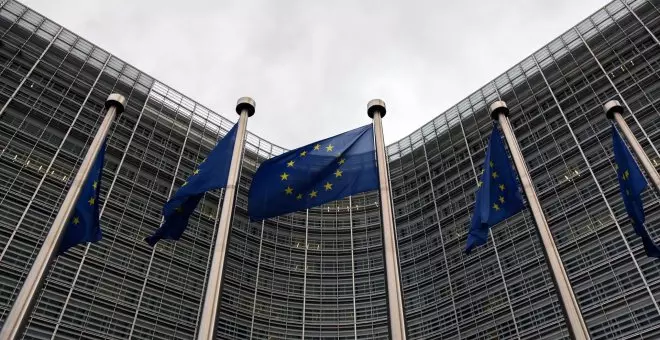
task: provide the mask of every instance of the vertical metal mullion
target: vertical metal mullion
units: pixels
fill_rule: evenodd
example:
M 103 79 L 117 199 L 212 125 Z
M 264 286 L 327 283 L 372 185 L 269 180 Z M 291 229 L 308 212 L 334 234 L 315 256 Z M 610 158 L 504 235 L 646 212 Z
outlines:
M 352 203 L 352 196 L 349 196 L 349 212 L 350 230 L 351 252 L 351 267 L 352 271 L 351 274 L 353 295 L 352 293 L 353 307 L 354 334 L 355 340 L 357 340 L 357 326 L 356 305 L 356 300 L 355 277 L 355 263 L 354 252 L 355 244 L 354 246 L 353 225 L 353 216 L 352 212 L 353 208 Z
M 52 45 L 57 39 L 63 30 L 61 25 L 60 28 L 53 38 L 38 58 L 30 69 L 26 74 L 18 85 L 15 90 L 12 94 L 7 100 L 0 110 L 0 117 L 1 117 L 10 103 L 15 97 L 22 87 L 27 79 L 29 78 L 34 70 L 38 65 L 48 51 Z
M 64 137 L 65 140 L 69 133 L 72 129 L 79 115 L 82 111 L 93 90 L 93 88 L 98 80 L 109 60 L 108 58 L 101 69 L 94 83 L 88 92 L 71 124 Z M 44 129 L 39 136 L 35 138 L 36 140 L 27 156 L 28 160 L 30 158 L 44 134 L 45 134 L 50 123 L 51 123 L 55 117 L 51 116 L 44 126 Z M 42 90 L 39 93 L 35 101 L 25 115 L 22 122 L 25 122 L 30 113 L 35 110 L 40 112 L 40 109 L 35 109 L 35 104 L 43 97 L 44 93 L 48 90 L 48 86 L 44 85 Z M 57 66 L 57 71 L 50 76 L 49 81 L 55 79 L 56 74 L 61 68 L 67 58 L 80 38 L 76 36 L 76 40 L 68 50 L 66 55 Z M 82 65 L 81 68 L 73 78 L 73 82 L 67 87 L 67 91 L 71 90 L 82 71 Z M 54 110 L 60 109 L 65 98 L 64 94 Z M 19 132 L 18 127 L 9 140 L 9 144 L 14 139 Z M 91 53 L 84 61 L 83 66 L 88 62 L 91 57 Z M 6 148 L 0 151 L 0 157 L 5 154 Z M 42 182 L 40 182 L 34 194 L 40 189 Z M 18 176 L 11 182 L 12 187 L 18 177 Z M 6 195 L 0 200 L 0 204 L 3 202 Z M 59 155 L 59 148 L 56 152 L 55 155 Z M 23 170 L 26 167 L 24 165 L 19 172 Z M 63 140 L 60 145 L 64 145 L 64 140 Z M 44 175 L 44 180 L 47 175 Z M 47 174 L 48 168 L 45 173 Z
M 660 41 L 653 33 L 648 27 L 634 11 L 625 0 L 619 0 L 640 23 L 644 28 L 647 32 L 658 45 L 660 45 Z
M 211 260 L 214 239 L 217 237 L 217 228 L 213 227 L 212 237 L 210 243 L 209 254 L 207 258 L 207 264 L 205 268 L 204 279 L 205 283 L 208 276 L 209 261 Z M 216 215 L 216 221 L 220 214 L 222 203 L 224 200 L 225 189 L 223 187 L 220 192 Z M 197 103 L 194 103 L 193 108 L 191 111 L 191 120 L 187 129 L 191 129 L 194 113 L 197 107 Z M 204 122 L 203 130 L 206 130 L 209 119 L 208 112 Z M 208 196 L 209 196 L 209 192 L 204 192 L 201 202 L 205 203 Z M 202 312 L 203 302 L 202 300 L 198 309 L 198 319 L 201 312 Z M 200 140 L 200 147 L 198 151 L 198 155 L 201 148 L 204 134 L 203 131 Z M 175 243 L 173 247 L 173 252 L 177 250 L 178 243 Z M 221 129 L 218 129 L 218 132 L 215 137 L 216 141 L 218 139 Z M 171 268 L 174 259 L 173 256 L 170 260 L 169 267 Z M 195 327 L 194 337 L 195 339 L 199 328 Z M 198 226 L 201 219 L 201 213 L 197 220 Z M 191 257 L 192 254 L 195 240 L 191 248 Z M 180 106 L 184 98 L 183 96 L 178 105 Z M 178 164 L 175 173 L 175 178 L 178 171 Z M 187 136 L 184 142 L 184 147 L 187 140 Z M 170 196 L 172 190 L 173 184 L 170 189 Z M 157 316 L 156 318 L 157 322 L 160 316 Z M 164 215 L 161 220 L 164 221 Z M 220 128 L 222 123 L 221 122 L 219 126 Z M 182 156 L 183 154 L 183 148 L 182 150 Z M 167 278 L 169 278 L 169 272 Z M 188 223 L 190 224 L 190 219 Z
M 136 322 L 138 317 L 141 304 L 148 280 L 153 261 L 155 254 L 156 249 L 158 244 L 153 246 L 150 258 L 145 276 L 136 307 L 134 316 L 129 333 L 128 338 L 132 338 Z M 168 195 L 168 200 L 170 199 L 173 191 L 181 161 L 183 157 L 193 121 L 194 121 L 195 109 L 194 107 L 191 113 L 190 120 L 179 157 L 174 173 L 170 188 Z M 165 217 L 161 217 L 161 225 L 163 222 Z M 162 106 L 158 114 L 160 115 L 162 111 Z M 168 87 L 168 92 L 170 90 Z M 165 99 L 162 100 L 166 100 L 166 95 Z M 146 107 L 146 101 L 145 104 Z
M 634 264 L 657 311 L 660 315 L 660 308 L 640 267 L 625 236 L 608 201 L 602 188 L 599 183 L 590 163 L 580 145 L 579 141 L 573 131 L 566 116 L 548 82 L 535 56 L 531 56 L 550 93 L 562 116 L 569 131 L 575 142 L 578 149 L 597 188 L 611 217 Z
M 74 276 L 72 283 L 56 323 L 51 339 L 55 339 L 55 336 L 60 326 L 63 317 L 73 292 L 83 265 L 88 253 L 89 248 L 91 244 L 88 243 L 84 251 L 79 265 Z M 129 146 L 133 136 L 132 134 L 131 136 L 116 171 L 115 175 L 107 192 L 105 201 L 104 201 L 99 214 L 99 220 L 103 215 L 104 211 L 113 189 L 126 155 Z M 100 71 L 79 111 L 81 111 L 90 95 L 95 87 L 97 82 L 102 74 L 111 56 L 109 56 Z M 140 114 L 134 129 L 133 134 L 140 121 L 142 115 Z M 62 145 L 68 135 L 68 131 L 62 142 Z M 68 130 L 71 131 L 73 124 L 73 122 Z M 50 168 L 50 164 L 46 172 L 47 173 Z M 61 150 L 61 146 L 57 151 Z M 54 160 L 57 155 L 53 158 Z
M 13 54 L 10 60 L 2 68 L 2 72 L 8 69 L 13 72 L 10 67 L 9 67 L 14 60 L 16 60 L 16 56 L 22 51 L 27 44 L 30 39 L 43 24 L 47 20 L 43 15 L 41 21 L 38 27 L 36 27 L 35 31 L 31 32 L 29 37 L 26 38 L 24 42 L 20 45 L 15 54 Z M 31 10 L 30 8 L 26 6 L 19 3 L 20 5 L 24 7 L 20 15 L 13 21 L 8 29 L 2 35 L 3 40 L 14 26 L 21 26 L 17 23 L 22 19 L 23 19 L 27 12 Z M 59 34 L 63 29 L 61 25 L 60 28 L 51 41 L 55 41 Z M 42 59 L 39 56 L 35 62 L 35 66 Z M 8 1 L 1 3 L 0 8 L 4 7 L 4 6 Z M 6 104 L 13 98 L 13 94 L 8 100 Z M 19 83 L 18 88 L 22 87 L 22 83 Z M 29 71 L 25 77 L 26 79 L 29 75 Z M 41 56 L 43 56 L 46 51 L 45 49 Z M 4 110 L 0 111 L 0 117 Z M 50 44 L 46 48 L 50 47 Z
M 46 132 L 49 125 L 54 119 L 52 115 L 44 126 L 44 130 L 38 136 L 27 157 L 29 158 L 37 147 L 37 145 Z M 43 97 L 45 92 L 49 89 L 48 86 L 43 86 L 43 89 L 39 93 L 34 103 L 29 105 L 31 106 L 23 120 L 24 122 L 32 111 L 40 111 L 40 109 L 35 108 L 35 104 Z M 82 111 L 88 99 L 92 92 L 94 86 L 100 77 L 107 61 L 102 68 L 94 83 L 88 92 L 79 109 L 78 112 Z M 92 56 L 88 54 L 83 64 L 76 74 L 71 84 L 67 88 L 67 92 L 69 92 L 82 72 L 82 69 Z M 57 66 L 57 70 L 60 70 L 65 60 L 74 48 L 75 42 L 69 50 L 66 55 Z M 67 96 L 63 95 L 55 110 L 57 110 L 61 107 L 65 97 Z M 18 134 L 19 130 L 17 129 L 10 139 L 9 142 Z M 57 71 L 48 79 L 51 81 L 55 78 Z M 0 157 L 5 153 L 6 149 L 0 150 Z M 77 43 L 80 38 L 78 36 L 75 43 Z M 70 126 L 74 126 L 72 122 Z
M 255 285 L 253 303 L 252 317 L 251 324 L 250 335 L 250 339 L 252 339 L 254 330 L 254 324 L 256 312 L 256 307 L 258 291 L 258 285 L 260 272 L 260 268 L 262 251 L 263 240 L 263 236 L 265 225 L 265 220 L 262 220 L 261 225 L 261 229 L 259 245 L 259 249 L 257 267 L 255 278 Z
M 559 145 L 556 138 L 554 133 L 549 133 L 550 137 L 555 145 Z M 532 87 L 527 77 L 525 75 L 524 80 L 528 88 L 532 91 Z M 596 234 L 596 239 L 598 243 L 601 247 L 605 247 L 604 246 L 599 237 Z M 567 168 L 569 167 L 564 157 L 560 156 L 562 162 Z M 559 193 L 555 187 L 553 187 L 552 190 L 557 197 L 559 197 Z M 534 98 L 534 102 L 536 106 L 540 108 L 540 104 L 536 98 Z M 583 70 L 579 69 L 580 74 L 586 79 L 586 75 Z M 572 59 L 577 62 L 571 51 L 569 49 L 568 54 L 571 55 Z M 584 202 L 581 202 L 583 209 L 587 210 L 587 207 Z M 613 274 L 614 271 L 612 265 L 608 263 L 608 265 Z M 542 116 L 544 123 L 548 124 L 547 120 L 546 120 L 545 116 Z M 560 37 L 563 43 L 567 46 L 566 41 Z M 580 246 L 577 244 L 577 250 L 582 251 Z M 601 305 L 600 307 L 603 313 L 605 312 Z M 518 98 L 514 90 L 514 94 L 517 100 Z M 511 80 L 507 74 L 507 77 L 511 83 Z M 626 305 L 630 311 L 629 306 L 630 305 L 626 304 Z M 593 220 L 590 216 L 588 220 Z M 595 92 L 592 87 L 592 92 L 596 93 Z M 540 152 L 537 144 L 537 150 Z M 538 112 L 542 112 L 542 110 Z M 569 124 L 564 123 L 567 125 Z M 590 86 L 592 85 L 587 85 Z M 577 186 L 576 189 L 577 191 Z M 567 274 L 568 276 L 568 271 Z
M 66 59 L 74 48 L 76 44 L 80 38 L 76 36 L 76 40 L 69 48 L 66 52 L 66 54 L 56 66 L 56 71 L 48 78 L 49 82 L 54 80 L 56 78 L 56 74 L 62 67 Z M 41 99 L 44 94 L 49 88 L 47 85 L 43 85 L 43 89 L 38 94 L 33 104 L 29 104 L 31 108 L 26 112 L 21 124 L 27 120 L 27 118 L 32 111 L 35 110 L 35 104 Z M 44 127 L 44 130 L 38 138 L 36 138 L 36 141 L 29 154 L 28 157 L 31 155 L 39 141 L 45 132 L 48 125 L 53 119 L 52 115 L 50 119 Z M 86 101 L 91 93 L 91 90 L 90 90 L 77 113 L 75 118 L 71 125 L 72 127 L 77 119 L 78 115 L 82 110 Z M 65 97 L 64 93 L 54 110 L 56 110 L 61 107 Z M 9 140 L 9 144 L 19 132 L 18 127 Z M 73 82 L 78 78 L 78 76 L 82 70 L 82 66 L 81 68 L 75 76 Z M 0 156 L 4 155 L 6 148 L 0 151 Z M 85 59 L 84 65 L 88 61 L 91 56 L 92 55 L 88 55 L 86 61 Z M 68 86 L 67 91 L 70 90 L 74 83 L 73 83 Z M 101 75 L 103 69 L 107 63 L 107 60 L 100 72 Z M 25 80 L 27 80 L 31 74 L 27 75 L 26 76 Z M 6 195 L 2 197 L 4 201 Z M 2 201 L 0 199 L 0 204 Z
M 444 239 L 442 231 L 442 227 L 440 225 L 440 217 L 438 212 L 437 201 L 436 197 L 433 182 L 433 178 L 430 169 L 429 159 L 426 147 L 426 142 L 423 131 L 420 130 L 422 137 L 422 143 L 427 171 L 429 178 L 429 182 L 431 190 L 433 202 L 434 209 L 438 226 L 439 233 L 444 262 L 448 281 L 448 284 L 453 311 L 454 317 L 456 321 L 456 328 L 458 333 L 458 337 L 460 340 L 461 336 L 459 321 L 456 309 L 453 288 L 451 281 L 450 270 L 449 264 L 446 255 L 446 251 Z M 434 134 L 437 130 L 434 121 L 431 121 L 434 130 Z
M 129 334 L 128 339 L 132 338 L 132 336 L 139 313 L 139 311 L 148 280 L 149 276 L 156 250 L 157 243 L 152 249 L 148 266 L 143 283 L 143 284 L 138 300 L 133 320 Z M 168 195 L 168 201 L 171 197 L 172 193 L 176 179 L 180 164 L 183 155 L 190 131 L 194 117 L 194 108 L 191 114 L 190 121 L 186 133 L 182 147 L 181 153 L 177 162 L 177 166 L 176 166 Z M 160 115 L 163 110 L 162 106 L 158 113 Z M 165 217 L 161 217 L 161 225 L 163 222 Z M 168 88 L 167 92 L 169 93 L 170 89 Z M 174 125 L 174 119 L 173 122 Z
M 262 252 L 263 248 L 263 237 L 265 226 L 265 220 L 262 220 L 260 237 L 258 254 L 257 267 L 257 271 L 255 277 L 255 284 L 253 302 L 253 306 L 251 322 L 250 333 L 250 339 L 252 339 L 254 330 L 254 323 L 256 311 L 256 305 L 258 293 L 259 280 L 260 272 L 261 268 L 260 268 Z M 268 153 L 269 157 L 273 156 L 272 155 L 272 145 L 270 145 L 270 149 Z M 264 150 L 260 148 L 261 144 L 261 140 L 256 149 Z M 250 220 L 247 221 L 250 223 Z
M 22 19 L 29 9 L 27 6 L 24 6 L 22 13 L 16 18 L 2 35 L 0 39 L 4 39 L 9 32 L 10 32 L 13 27 L 17 25 L 18 21 Z M 10 60 L 2 67 L 0 72 L 10 69 L 9 66 L 16 56 L 15 53 Z M 17 52 L 21 51 L 23 46 L 28 42 L 29 38 L 25 40 L 25 41 L 18 50 Z M 0 6 L 1 9 L 9 2 L 5 0 Z M 56 38 L 59 32 L 52 38 L 56 40 Z M 43 25 L 45 18 L 44 19 L 40 25 Z M 60 31 L 61 29 L 64 27 L 60 27 Z
M 26 112 L 21 124 L 23 124 L 27 119 L 29 115 L 35 108 L 36 102 L 40 100 L 49 87 L 43 85 L 43 89 L 39 93 L 34 103 L 30 105 L 30 109 Z M 34 144 L 28 154 L 28 160 L 36 148 L 40 140 L 47 129 L 48 125 L 53 119 L 52 116 L 49 121 L 44 126 L 44 130 L 36 139 Z M 81 105 L 67 133 L 64 138 L 68 137 L 68 135 L 77 119 L 91 93 L 91 89 L 87 95 L 84 102 Z M 74 48 L 75 45 L 80 38 L 76 36 L 76 42 L 73 43 L 67 51 L 66 55 L 57 66 L 57 70 L 61 69 L 64 62 Z M 15 184 L 21 172 L 27 167 L 27 163 L 23 167 L 22 165 L 16 177 L 15 176 L 10 184 L 10 189 Z M 38 185 L 33 194 L 34 196 L 39 191 L 48 171 L 51 168 L 48 168 Z M 15 137 L 19 134 L 20 130 L 17 128 L 16 130 L 9 139 L 8 143 L 11 143 Z M 8 191 L 0 200 L 1 205 L 9 193 Z M 62 98 L 55 109 L 59 109 L 62 104 L 64 96 Z M 52 81 L 55 77 L 55 72 L 49 77 L 49 81 Z M 0 151 L 0 157 L 4 155 L 6 148 L 5 148 Z M 59 149 L 55 152 L 55 156 L 59 155 Z M 14 232 L 9 241 L 11 242 L 15 234 Z M 61 141 L 60 147 L 64 144 L 64 140 Z M 0 257 L 0 261 L 4 254 L 4 250 Z M 32 199 L 27 203 L 31 206 Z M 22 217 L 17 224 L 22 223 Z M 69 90 L 73 84 L 72 84 L 66 89 Z M 80 72 L 79 72 L 74 79 L 75 80 Z M 26 75 L 26 79 L 30 76 Z M 29 206 L 25 211 L 26 213 Z M 8 248 L 9 242 L 6 248 Z
M 113 56 L 109 53 L 102 67 L 100 68 L 99 73 L 96 78 L 86 97 L 77 113 L 61 143 L 59 148 L 56 150 L 56 154 L 51 163 L 54 162 L 55 158 L 59 153 L 69 134 L 83 109 L 87 101 L 94 89 L 97 83 L 110 60 Z M 71 286 L 70 291 L 67 295 L 67 298 L 65 299 L 66 303 L 63 307 L 60 315 L 58 318 L 58 324 L 57 322 L 53 335 L 58 330 L 60 322 L 64 312 L 64 310 L 72 293 L 73 289 L 73 284 L 77 280 L 80 269 L 82 266 L 88 252 L 89 248 L 91 244 L 89 242 L 85 248 L 79 267 L 72 283 L 72 288 Z M 70 53 L 74 49 L 75 42 L 71 47 L 67 53 L 67 57 Z M 116 131 L 116 125 L 113 130 L 108 132 L 106 139 L 110 137 L 110 133 Z M 118 77 L 117 80 L 113 86 L 112 90 L 114 90 L 116 86 L 119 81 Z M 58 66 L 58 71 L 64 62 L 63 59 Z M 107 202 L 107 197 L 102 207 L 104 209 Z M 82 38 L 76 36 L 76 43 Z M 91 53 L 86 60 L 85 63 L 88 61 L 91 56 Z M 56 75 L 53 74 L 50 79 L 52 80 Z M 78 72 L 74 81 L 76 80 L 80 72 Z M 103 210 L 99 213 L 99 219 L 103 211 Z M 61 105 L 61 101 L 58 105 L 58 109 Z M 48 168 L 50 170 L 50 164 Z M 109 195 L 110 191 L 106 196 Z M 125 67 L 127 65 L 124 65 L 124 69 Z M 115 179 L 117 175 L 116 173 Z M 114 183 L 114 178 L 113 181 Z
M 635 122 L 640 129 L 644 137 L 649 143 L 654 152 L 660 157 L 660 153 L 657 149 L 640 123 L 637 118 L 634 111 L 630 107 L 627 102 L 606 71 L 580 32 L 579 29 L 575 29 L 575 31 L 578 35 L 585 46 L 603 73 L 610 84 L 617 94 Z M 598 31 L 601 36 L 603 35 L 599 28 L 594 24 L 595 29 Z M 535 62 L 540 69 L 535 57 L 534 58 Z M 558 106 L 559 104 L 555 97 Z M 549 84 L 547 88 L 550 88 Z M 590 18 L 591 23 L 593 23 Z
M 514 327 L 516 331 L 517 338 L 520 339 L 520 334 L 519 330 L 517 326 L 517 322 L 513 308 L 510 295 L 508 289 L 508 287 L 499 255 L 495 238 L 491 229 L 489 229 L 489 234 L 493 244 L 493 247 L 504 288 L 513 322 Z M 470 148 L 464 128 L 462 124 L 462 117 L 460 111 L 457 106 L 456 108 L 458 115 L 458 119 L 461 130 L 463 134 L 463 138 L 462 138 L 465 143 L 474 177 L 476 185 L 480 181 L 472 158 L 472 154 Z M 475 118 L 475 125 L 478 124 Z M 480 127 L 477 125 L 477 129 Z
M 306 209 L 305 230 L 305 237 L 304 260 L 304 268 L 303 291 L 303 296 L 302 319 L 302 340 L 305 336 L 306 306 L 306 302 L 307 280 L 307 258 L 309 245 L 308 242 L 309 218 L 309 209 Z
M 11 243 L 15 237 L 19 227 L 22 223 L 26 216 L 39 191 L 55 161 L 73 128 L 75 123 L 79 117 L 88 99 L 93 91 L 93 87 L 91 88 L 86 97 L 64 136 L 63 137 L 60 143 L 37 186 L 17 223 L 12 233 L 0 254 L 0 262 L 3 259 Z M 95 81 L 95 85 L 110 59 L 110 56 L 109 56 Z

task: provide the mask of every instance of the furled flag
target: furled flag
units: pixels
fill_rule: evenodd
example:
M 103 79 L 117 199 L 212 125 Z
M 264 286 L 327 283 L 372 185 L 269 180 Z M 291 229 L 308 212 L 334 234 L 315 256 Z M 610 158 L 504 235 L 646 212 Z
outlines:
M 630 218 L 635 232 L 641 239 L 647 256 L 660 258 L 660 250 L 654 243 L 644 226 L 645 221 L 645 217 L 641 195 L 648 185 L 646 180 L 628 149 L 625 145 L 615 126 L 612 124 L 613 151 L 614 149 L 615 166 L 620 187 L 620 192 L 624 202 L 625 208 Z
M 251 218 L 257 220 L 268 218 L 317 206 L 358 193 L 378 189 L 379 183 L 375 155 L 373 125 L 367 125 L 293 150 L 268 160 L 261 164 L 253 178 L 248 199 L 248 213 Z
M 153 235 L 145 238 L 145 241 L 153 247 L 160 239 L 167 239 L 178 240 L 186 229 L 190 217 L 196 208 L 204 193 L 208 191 L 221 188 L 225 188 L 227 184 L 232 155 L 235 143 L 238 124 L 236 124 L 208 155 L 206 159 L 200 163 L 193 173 L 176 192 L 173 196 L 163 207 L 163 213 L 165 221 L 161 226 Z
M 102 239 L 102 234 L 99 221 L 100 191 L 106 145 L 105 140 L 99 151 L 87 177 L 86 181 L 82 187 L 77 202 L 66 226 L 61 240 L 59 246 L 59 254 L 62 254 L 70 248 L 79 244 L 90 242 L 96 242 Z
M 520 212 L 524 206 L 515 178 L 516 174 L 509 161 L 497 126 L 494 124 L 484 162 L 484 171 L 478 184 L 479 188 L 476 197 L 475 207 L 467 240 L 465 252 L 469 254 L 473 248 L 486 243 L 490 227 Z

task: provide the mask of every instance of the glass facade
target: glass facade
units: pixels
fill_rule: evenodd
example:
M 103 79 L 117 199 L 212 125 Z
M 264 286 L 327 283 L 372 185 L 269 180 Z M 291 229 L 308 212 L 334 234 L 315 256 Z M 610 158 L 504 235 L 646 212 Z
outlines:
M 495 100 L 507 101 L 511 122 L 589 330 L 594 339 L 660 338 L 660 263 L 645 256 L 639 239 L 634 235 L 621 201 L 612 160 L 609 124 L 600 105 L 615 98 L 626 106 L 624 117 L 655 165 L 660 163 L 660 4 L 652 0 L 615 0 L 387 150 L 393 194 L 407 328 L 409 339 L 562 339 L 570 336 L 531 216 L 525 211 L 493 228 L 489 243 L 466 256 L 463 252 L 476 186 L 492 124 L 486 107 Z M 182 240 L 149 247 L 141 240 L 159 226 L 161 207 L 233 123 L 14 0 L 0 5 L 0 322 L 4 321 L 103 116 L 103 104 L 109 93 L 118 92 L 127 98 L 126 110 L 111 127 L 103 179 L 101 221 L 104 239 L 90 246 L 78 246 L 54 261 L 26 329 L 25 339 L 192 339 L 201 310 L 222 191 L 209 192 L 203 198 Z M 286 150 L 248 133 L 227 257 L 217 331 L 220 339 L 382 339 L 388 337 L 387 306 L 380 215 L 375 191 L 308 210 L 260 222 L 250 222 L 246 213 L 249 184 L 259 163 Z M 645 196 L 648 232 L 660 240 L 660 197 L 648 189 Z

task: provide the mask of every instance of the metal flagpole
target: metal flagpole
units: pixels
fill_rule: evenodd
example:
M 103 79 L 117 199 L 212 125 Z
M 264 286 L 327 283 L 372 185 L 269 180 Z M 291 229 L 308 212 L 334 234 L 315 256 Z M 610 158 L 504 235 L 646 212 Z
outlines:
M 491 117 L 499 122 L 503 131 L 508 145 L 533 217 L 542 241 L 543 247 L 563 306 L 565 311 L 570 332 L 576 340 L 591 339 L 589 334 L 566 272 L 543 212 L 514 133 L 508 118 L 509 112 L 505 102 L 501 101 L 496 101 L 490 105 Z
M 390 323 L 390 339 L 405 340 L 406 336 L 405 317 L 404 319 L 402 292 L 399 269 L 398 256 L 398 251 L 396 241 L 396 233 L 394 223 L 387 158 L 386 157 L 382 124 L 382 118 L 386 113 L 385 102 L 375 98 L 368 103 L 368 114 L 373 120 L 380 189 L 381 213 L 382 217 L 385 263 L 388 303 L 388 312 Z
M 637 140 L 622 116 L 623 108 L 617 100 L 611 100 L 604 104 L 603 108 L 608 119 L 615 121 L 624 135 L 630 146 L 636 154 L 638 159 L 642 164 L 647 174 L 651 179 L 655 190 L 660 196 L 660 176 L 641 146 Z
M 126 100 L 122 95 L 114 93 L 109 95 L 105 103 L 107 111 L 105 116 L 73 181 L 57 215 L 44 241 L 25 281 L 0 332 L 0 339 L 11 340 L 21 338 L 23 328 L 30 316 L 31 310 L 38 296 L 38 292 L 42 284 L 48 268 L 58 249 L 61 238 L 80 194 L 81 189 L 87 178 L 94 161 L 108 133 L 113 120 L 124 111 Z
M 218 224 L 218 228 L 211 266 L 209 272 L 203 308 L 202 316 L 199 325 L 198 335 L 197 340 L 214 340 L 216 321 L 219 307 L 223 270 L 225 261 L 227 242 L 234 209 L 236 190 L 238 183 L 246 133 L 247 119 L 255 114 L 255 101 L 249 97 L 243 97 L 238 100 L 236 107 L 236 111 L 239 115 L 238 129 L 233 151 L 232 156 L 227 185 L 225 190 L 220 219 Z

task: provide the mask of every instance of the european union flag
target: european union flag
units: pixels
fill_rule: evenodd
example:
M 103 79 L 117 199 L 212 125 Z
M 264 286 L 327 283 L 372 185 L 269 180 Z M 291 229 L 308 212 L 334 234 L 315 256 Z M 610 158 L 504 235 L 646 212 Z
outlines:
M 523 210 L 524 206 L 515 178 L 516 173 L 509 162 L 499 131 L 494 124 L 484 163 L 484 171 L 478 184 L 479 188 L 476 197 L 475 207 L 467 240 L 466 253 L 469 254 L 473 248 L 486 243 L 490 227 L 510 217 Z
M 654 243 L 644 226 L 645 221 L 645 217 L 641 195 L 648 185 L 646 180 L 628 149 L 625 145 L 615 126 L 612 124 L 613 151 L 614 149 L 615 166 L 620 187 L 620 191 L 624 202 L 625 208 L 630 218 L 635 232 L 641 239 L 647 256 L 660 258 L 660 250 Z
M 105 140 L 91 168 L 85 183 L 82 187 L 81 191 L 63 235 L 59 247 L 59 254 L 62 254 L 75 245 L 82 244 L 88 242 L 96 242 L 102 239 L 102 234 L 99 221 L 100 191 L 106 145 Z
M 161 227 L 151 236 L 145 238 L 145 241 L 153 247 L 160 239 L 167 239 L 178 240 L 181 236 L 187 227 L 189 218 L 196 208 L 203 195 L 207 191 L 226 187 L 234 147 L 236 139 L 236 135 L 238 124 L 236 124 L 209 154 L 205 160 L 201 162 L 191 175 L 176 192 L 170 200 L 163 206 L 163 214 L 166 220 Z
M 258 220 L 306 209 L 362 192 L 378 189 L 379 183 L 375 155 L 373 125 L 367 125 L 287 152 L 262 163 L 253 178 L 248 199 L 248 213 L 251 218 Z

